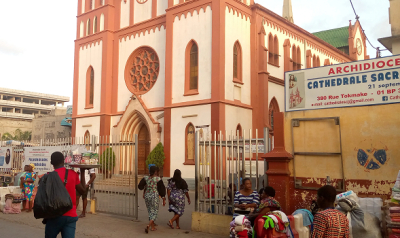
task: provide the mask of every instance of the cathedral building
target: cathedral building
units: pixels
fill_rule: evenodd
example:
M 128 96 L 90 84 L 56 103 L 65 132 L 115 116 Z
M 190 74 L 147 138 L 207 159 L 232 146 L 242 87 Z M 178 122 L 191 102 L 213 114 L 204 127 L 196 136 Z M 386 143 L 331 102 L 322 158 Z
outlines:
M 273 136 L 273 112 L 284 111 L 284 72 L 289 71 L 359 60 L 367 59 L 365 37 L 357 20 L 354 25 L 312 34 L 293 23 L 293 17 L 290 0 L 284 0 L 283 17 L 250 0 L 78 0 L 77 37 L 75 44 L 75 57 L 72 136 L 117 136 L 139 134 L 139 173 L 146 173 L 145 160 L 149 152 L 160 142 L 164 145 L 165 157 L 164 176 L 171 176 L 175 169 L 180 169 L 186 178 L 194 177 L 194 136 L 196 131 L 201 130 L 210 133 L 215 131 L 223 133 L 243 129 L 259 130 L 259 138 L 263 138 L 263 127 L 271 128 L 269 136 Z

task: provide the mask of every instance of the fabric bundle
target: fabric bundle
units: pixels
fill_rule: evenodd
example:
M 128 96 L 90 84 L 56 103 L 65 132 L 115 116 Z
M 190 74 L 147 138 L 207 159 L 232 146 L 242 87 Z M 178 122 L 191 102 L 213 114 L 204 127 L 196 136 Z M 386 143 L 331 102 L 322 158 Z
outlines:
M 400 203 L 400 170 L 397 176 L 396 181 L 396 182 L 393 188 L 392 187 L 392 192 L 391 201 L 396 203 Z
M 230 224 L 230 238 L 247 238 L 252 236 L 253 234 L 253 229 L 251 225 L 251 222 L 243 215 L 238 215 Z
M 305 209 L 300 209 L 296 210 L 293 214 L 293 215 L 302 214 L 303 220 L 303 226 L 311 226 L 313 222 L 314 217 L 310 211 Z
M 254 228 L 253 238 L 255 237 L 255 233 L 257 233 L 257 237 L 265 237 L 266 231 L 266 230 L 271 229 L 275 229 L 277 232 L 286 234 L 288 238 L 292 238 L 294 237 L 290 227 L 290 223 L 288 218 L 286 214 L 281 211 L 275 211 L 269 213 L 265 215 L 260 215 L 255 219 Z
M 351 237 L 375 238 L 381 238 L 380 221 L 376 217 L 369 213 L 362 210 L 357 203 L 357 202 L 349 198 L 345 198 L 340 200 L 339 200 L 337 209 L 348 215 L 349 221 L 351 225 Z
M 13 203 L 13 199 L 9 198 L 7 198 L 6 201 L 3 211 L 4 214 L 17 214 L 21 213 L 21 209 L 20 208 L 21 204 L 19 203 Z

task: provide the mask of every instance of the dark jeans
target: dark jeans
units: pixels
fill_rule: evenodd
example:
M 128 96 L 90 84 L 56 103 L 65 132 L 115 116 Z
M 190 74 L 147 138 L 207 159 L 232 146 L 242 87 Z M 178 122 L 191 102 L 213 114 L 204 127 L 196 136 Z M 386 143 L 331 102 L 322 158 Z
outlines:
M 77 220 L 78 222 L 78 217 L 72 217 L 62 216 L 57 218 L 51 219 L 47 219 L 47 221 L 45 229 L 45 238 L 56 238 L 59 233 L 61 232 L 61 234 L 62 238 L 75 238 L 76 224 Z

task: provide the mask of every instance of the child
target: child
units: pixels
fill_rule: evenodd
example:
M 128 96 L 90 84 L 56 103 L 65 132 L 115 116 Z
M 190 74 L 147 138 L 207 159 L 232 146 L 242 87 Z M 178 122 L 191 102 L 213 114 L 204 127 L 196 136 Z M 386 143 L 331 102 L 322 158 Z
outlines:
M 25 174 L 21 179 L 21 182 L 23 185 L 24 198 L 23 205 L 23 210 L 26 210 L 26 203 L 29 202 L 29 208 L 27 212 L 31 212 L 32 211 L 33 203 L 33 198 L 32 198 L 34 187 L 34 183 L 36 179 L 36 175 L 33 171 L 35 167 L 34 164 L 30 164 L 25 166 L 24 169 L 26 173 Z

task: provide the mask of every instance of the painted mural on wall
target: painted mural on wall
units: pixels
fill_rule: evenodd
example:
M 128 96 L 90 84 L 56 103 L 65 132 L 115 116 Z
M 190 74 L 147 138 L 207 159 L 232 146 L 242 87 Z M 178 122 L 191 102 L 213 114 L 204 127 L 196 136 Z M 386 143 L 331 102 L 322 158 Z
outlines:
M 355 149 L 357 152 L 357 159 L 360 165 L 364 167 L 365 171 L 368 172 L 371 170 L 377 170 L 379 169 L 386 164 L 389 160 L 388 153 L 387 154 L 388 148 L 388 147 L 382 144 L 383 145 L 377 146 L 372 146 L 371 144 L 371 148 L 361 148 Z

